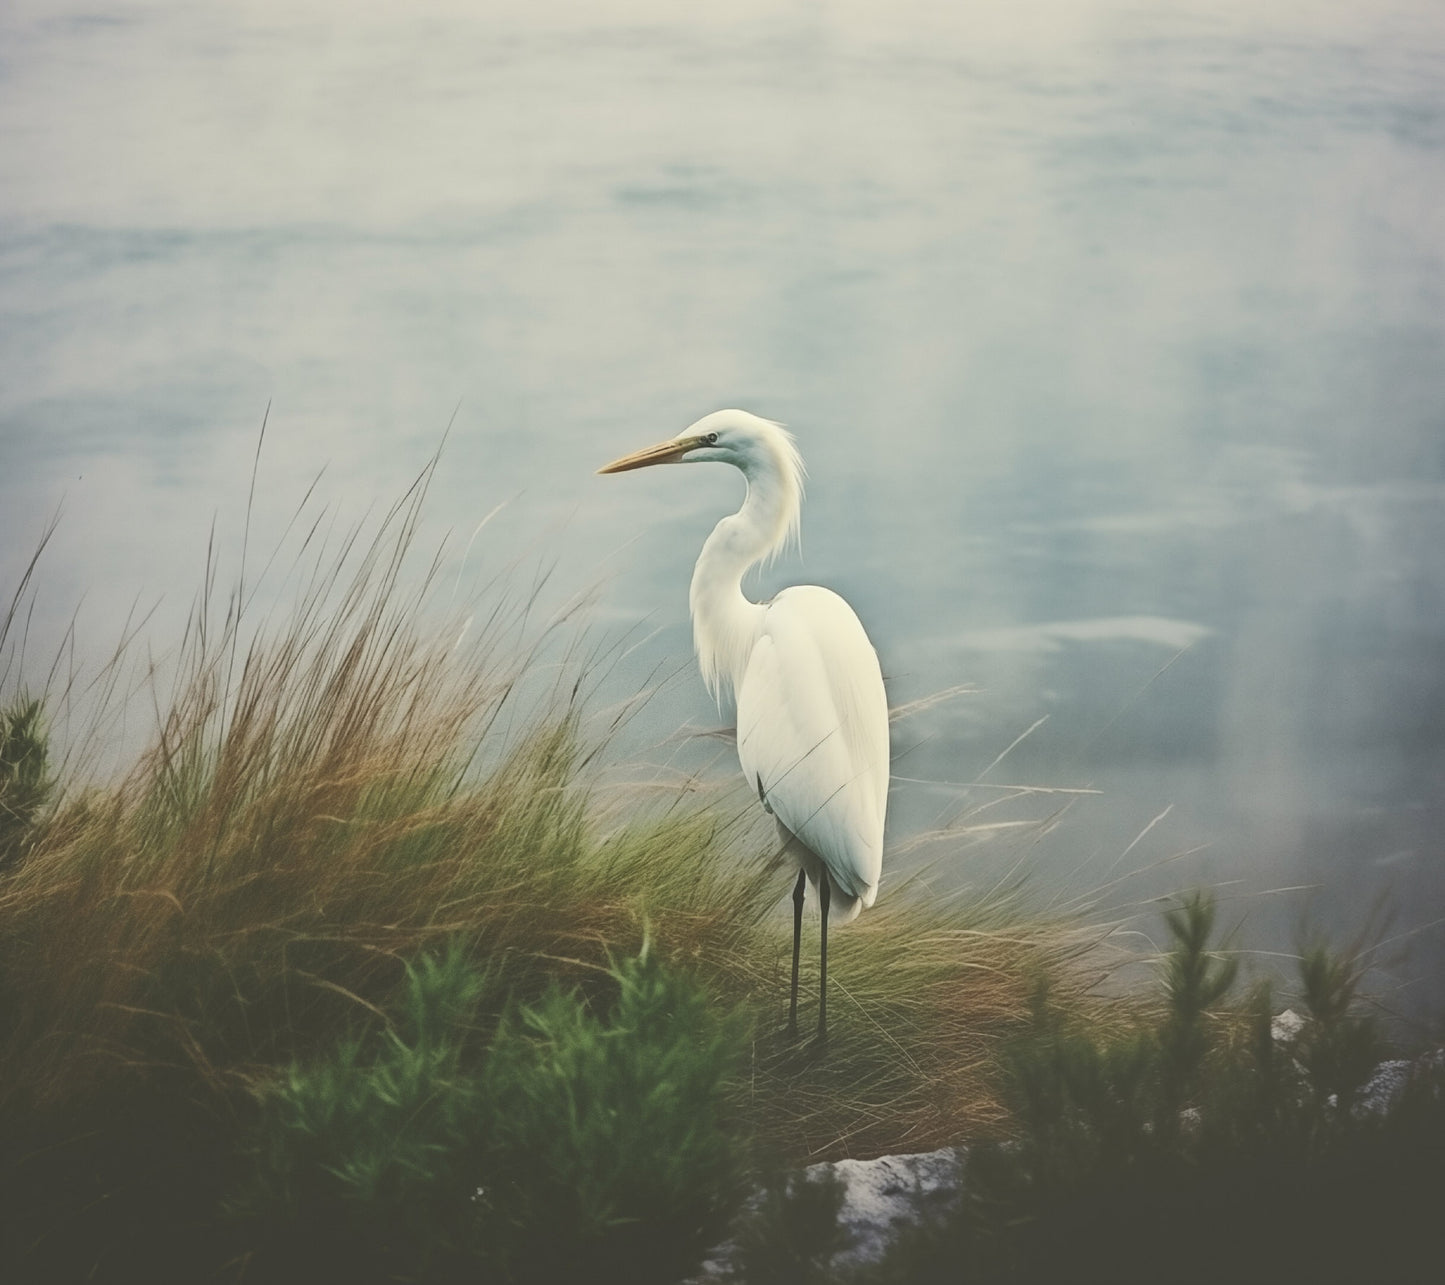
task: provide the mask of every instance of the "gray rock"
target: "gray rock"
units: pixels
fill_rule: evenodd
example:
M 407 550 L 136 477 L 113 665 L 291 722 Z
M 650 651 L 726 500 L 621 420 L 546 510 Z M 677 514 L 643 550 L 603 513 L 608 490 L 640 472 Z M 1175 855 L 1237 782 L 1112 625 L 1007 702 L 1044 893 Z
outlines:
M 1412 1078 L 1445 1066 L 1445 1049 L 1437 1049 L 1410 1060 L 1392 1060 L 1380 1063 L 1362 1088 L 1353 1109 L 1355 1117 L 1382 1116 L 1393 1110 Z
M 945 1212 L 957 1201 L 957 1180 L 960 1151 L 954 1147 L 921 1154 L 883 1157 L 867 1161 L 845 1159 L 831 1165 L 810 1166 L 809 1172 L 830 1168 L 847 1186 L 840 1220 L 851 1236 L 849 1247 L 833 1259 L 835 1268 L 849 1269 L 879 1261 L 901 1228 Z
M 1306 1024 L 1306 1019 L 1291 1009 L 1287 1009 L 1274 1016 L 1271 1022 L 1271 1037 L 1278 1044 L 1293 1045 L 1298 1039 Z
M 962 1148 L 946 1148 L 932 1152 L 861 1160 L 848 1159 L 808 1166 L 804 1173 L 811 1178 L 831 1172 L 843 1183 L 845 1191 L 839 1217 L 846 1246 L 834 1255 L 828 1268 L 841 1276 L 881 1260 L 901 1228 L 947 1212 L 957 1199 L 957 1181 Z M 714 1248 L 694 1276 L 684 1285 L 706 1285 L 734 1279 L 737 1245 L 731 1240 Z M 743 1220 L 756 1211 L 760 1197 L 756 1194 L 744 1207 L 739 1217 Z

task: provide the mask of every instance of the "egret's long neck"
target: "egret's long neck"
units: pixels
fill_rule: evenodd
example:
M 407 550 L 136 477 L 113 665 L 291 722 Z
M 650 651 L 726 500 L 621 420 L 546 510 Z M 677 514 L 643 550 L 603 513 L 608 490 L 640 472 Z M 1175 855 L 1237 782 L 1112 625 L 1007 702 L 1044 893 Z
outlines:
M 797 519 L 800 497 L 798 480 L 774 466 L 744 467 L 749 492 L 739 512 L 721 520 L 703 545 L 692 579 L 689 593 L 695 646 L 702 675 L 709 691 L 717 696 L 724 681 L 736 692 L 762 620 L 764 607 L 748 600 L 742 592 L 742 579 L 749 568 L 775 551 L 786 539 Z

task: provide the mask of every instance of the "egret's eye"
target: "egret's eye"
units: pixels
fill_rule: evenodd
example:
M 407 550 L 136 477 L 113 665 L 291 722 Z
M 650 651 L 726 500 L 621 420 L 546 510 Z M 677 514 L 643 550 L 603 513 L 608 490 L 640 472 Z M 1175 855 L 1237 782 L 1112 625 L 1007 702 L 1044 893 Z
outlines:
M 706 437 L 707 442 L 714 445 L 718 439 L 718 434 L 715 432 L 709 432 Z

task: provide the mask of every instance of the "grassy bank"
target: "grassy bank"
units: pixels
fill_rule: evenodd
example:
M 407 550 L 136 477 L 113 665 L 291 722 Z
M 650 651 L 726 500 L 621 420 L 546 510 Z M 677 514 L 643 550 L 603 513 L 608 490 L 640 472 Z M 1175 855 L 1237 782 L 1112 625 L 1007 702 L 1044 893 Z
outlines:
M 749 1166 L 927 1148 L 1000 1127 L 999 1048 L 1026 1024 L 1040 976 L 1068 1003 L 1083 990 L 1070 963 L 1088 944 L 1075 928 L 1028 918 L 1006 896 L 934 898 L 923 884 L 890 886 L 876 908 L 830 942 L 835 1018 L 826 1058 L 782 1038 L 791 925 L 782 907 L 790 883 L 769 828 L 742 791 L 619 788 L 604 771 L 620 713 L 595 714 L 591 686 L 608 661 L 498 588 L 465 630 L 429 610 L 437 564 L 410 566 L 426 476 L 375 530 L 296 561 L 285 616 L 252 627 L 246 578 L 219 600 L 212 567 L 182 639 L 138 684 L 154 726 L 146 748 L 102 782 L 73 767 L 105 756 L 102 745 L 71 746 L 51 765 L 41 712 L 69 706 L 74 689 L 30 691 L 12 663 L 0 907 L 0 1125 L 6 1280 L 300 1279 L 347 1253 L 350 1279 L 441 1279 L 485 1265 L 502 1279 L 528 1279 L 541 1263 L 621 1252 L 661 1200 L 655 1179 L 634 1182 L 632 1203 L 559 1206 L 547 1193 L 584 1186 L 621 1155 L 667 1174 L 666 1191 L 711 1189 L 670 1217 L 658 1280 L 703 1245 Z M 676 1110 L 649 1111 L 629 1132 L 622 1105 L 650 1083 L 682 1094 Z M 124 649 L 89 690 L 129 691 Z M 15 659 L 20 595 L 0 642 Z M 558 1115 L 574 1125 L 576 1146 L 556 1151 Z M 502 1120 L 534 1122 L 504 1145 Z M 547 1221 L 545 1253 L 527 1219 Z M 117 721 L 91 713 L 100 737 Z

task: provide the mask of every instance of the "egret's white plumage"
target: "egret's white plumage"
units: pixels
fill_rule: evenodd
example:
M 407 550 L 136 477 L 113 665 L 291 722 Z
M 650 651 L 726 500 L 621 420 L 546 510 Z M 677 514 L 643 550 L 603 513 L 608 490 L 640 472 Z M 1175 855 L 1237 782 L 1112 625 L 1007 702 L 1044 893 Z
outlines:
M 704 417 L 672 439 L 615 461 L 599 472 L 620 472 L 656 464 L 713 461 L 734 464 L 747 479 L 747 495 L 739 512 L 722 519 L 704 544 L 691 581 L 690 600 L 696 650 L 704 681 L 716 697 L 730 690 L 736 705 L 738 754 L 744 774 L 778 822 L 791 853 L 836 919 L 847 921 L 874 902 L 880 877 L 889 770 L 888 711 L 878 659 L 856 615 L 839 595 L 814 585 L 785 589 L 768 603 L 752 603 L 742 592 L 742 579 L 750 567 L 774 556 L 797 533 L 803 489 L 803 465 L 792 438 L 781 426 L 739 410 L 723 410 Z M 793 1004 L 796 1009 L 798 921 L 795 917 Z M 800 918 L 803 885 L 800 877 L 794 897 Z
M 880 877 L 888 776 L 888 714 L 878 662 L 859 620 L 844 600 L 828 589 L 804 586 L 784 590 L 767 606 L 737 694 L 737 746 L 743 772 L 781 824 L 804 848 L 798 855 L 815 885 L 819 874 L 807 857 L 821 859 L 833 881 L 832 917 L 846 921 L 874 902 Z

